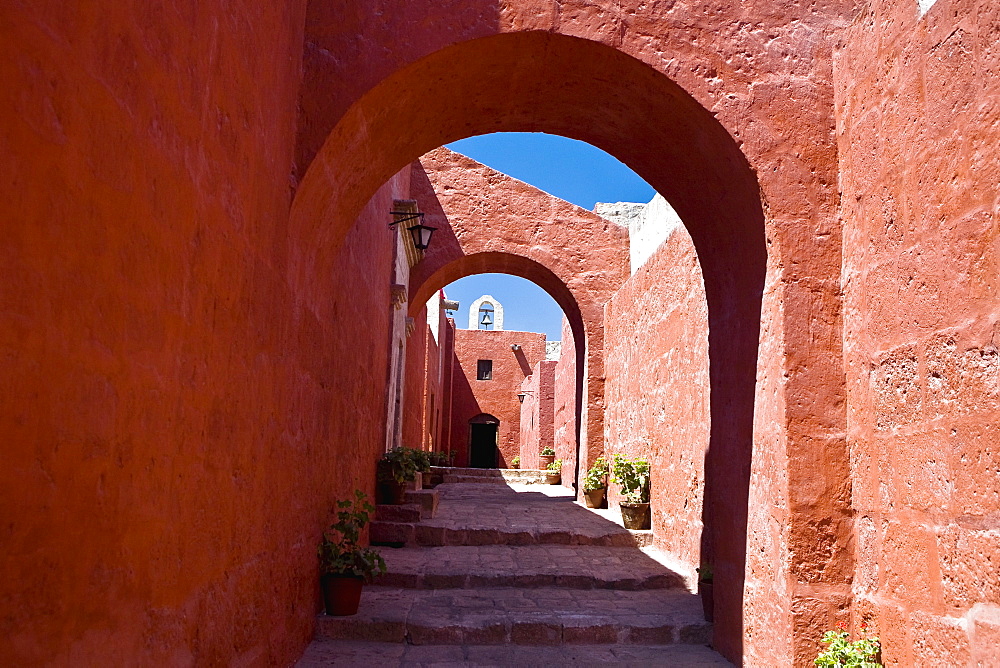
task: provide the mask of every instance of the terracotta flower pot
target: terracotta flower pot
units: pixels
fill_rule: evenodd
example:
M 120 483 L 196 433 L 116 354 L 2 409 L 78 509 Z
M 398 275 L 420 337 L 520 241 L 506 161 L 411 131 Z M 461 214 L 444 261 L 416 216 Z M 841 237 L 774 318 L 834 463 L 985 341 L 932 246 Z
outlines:
M 539 455 L 539 470 L 545 470 L 547 466 L 553 462 L 555 458 L 555 454 L 551 455 Z
M 383 481 L 377 483 L 376 490 L 376 503 L 387 505 L 399 505 L 403 503 L 405 492 L 405 484 L 392 481 Z
M 650 515 L 648 503 L 631 503 L 621 502 L 620 507 L 625 529 L 642 530 L 650 528 Z
M 330 574 L 323 574 L 321 578 L 321 586 L 327 615 L 334 616 L 347 616 L 356 614 L 358 610 L 364 581 L 362 577 L 350 575 Z
M 559 484 L 561 476 L 559 472 L 545 472 L 545 480 L 547 484 Z
M 707 622 L 712 622 L 714 618 L 714 599 L 713 582 L 707 581 L 699 581 L 698 588 L 702 603 L 704 617 Z
M 591 508 L 601 508 L 604 501 L 606 492 L 605 488 L 597 488 L 599 489 L 584 490 L 584 499 L 586 507 Z

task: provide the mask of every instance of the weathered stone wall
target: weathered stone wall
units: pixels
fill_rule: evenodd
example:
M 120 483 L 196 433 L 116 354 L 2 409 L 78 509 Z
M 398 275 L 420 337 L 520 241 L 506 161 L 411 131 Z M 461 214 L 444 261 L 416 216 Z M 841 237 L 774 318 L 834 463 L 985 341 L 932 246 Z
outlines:
M 855 624 L 864 619 L 876 623 L 887 665 L 995 665 L 1000 651 L 1000 448 L 1000 357 L 996 348 L 1000 323 L 1000 199 L 997 195 L 1000 170 L 1000 6 L 996 2 L 940 0 L 920 19 L 914 1 L 872 2 L 845 35 L 836 65 L 837 111 L 844 229 L 845 351 L 849 437 L 857 561 L 853 587 Z
M 568 320 L 564 317 L 562 323 L 560 357 L 555 369 L 554 388 L 554 448 L 557 457 L 562 459 L 570 468 L 565 470 L 575 470 L 576 465 L 577 395 L 577 356 L 573 332 Z
M 708 320 L 704 284 L 691 238 L 683 228 L 676 228 L 606 306 L 606 450 L 609 463 L 615 453 L 647 459 L 652 467 L 650 502 L 655 543 L 692 574 L 701 562 L 705 456 L 709 440 Z M 612 485 L 608 495 L 610 508 L 622 501 L 618 485 Z
M 629 237 L 630 271 L 633 275 L 652 256 L 673 230 L 684 225 L 679 217 L 662 195 L 657 194 L 648 202 L 643 204 L 626 202 L 606 203 L 595 203 L 594 212 L 603 217 L 617 222 L 628 229 Z
M 522 469 L 538 469 L 538 453 L 545 448 L 554 446 L 554 392 L 556 361 L 541 361 L 533 368 L 533 373 L 522 381 L 521 390 L 526 393 L 520 408 L 520 435 L 519 452 Z M 570 472 L 568 480 L 572 480 L 572 468 Z
M 187 4 L 7 3 L 0 12 L 0 219 L 0 435 L 4 460 L 0 470 L 0 601 L 0 663 L 15 665 L 289 665 L 311 637 L 318 600 L 315 546 L 335 500 L 357 487 L 371 491 L 374 459 L 382 445 L 391 241 L 383 222 L 392 198 L 406 194 L 408 173 L 376 192 L 346 235 L 315 250 L 339 272 L 312 276 L 310 286 L 290 287 L 287 218 L 304 9 L 301 2 L 251 2 Z
M 445 450 L 446 421 L 450 419 L 448 412 L 451 401 L 451 386 L 453 370 L 453 339 L 454 327 L 440 304 L 445 295 L 440 291 L 427 301 L 414 319 L 412 331 L 408 336 L 406 350 L 405 401 L 403 439 L 402 446 L 427 450 Z
M 517 395 L 525 378 L 530 375 L 533 367 L 545 357 L 545 334 L 506 330 L 496 331 L 456 329 L 455 334 L 455 363 L 453 374 L 453 392 L 451 415 L 451 443 L 448 448 L 458 451 L 457 463 L 464 466 L 468 461 L 470 439 L 469 420 L 483 413 L 499 418 L 500 423 L 498 433 L 499 467 L 508 467 L 511 459 L 519 453 L 521 407 Z M 477 380 L 477 362 L 481 359 L 492 360 L 493 380 Z M 513 344 L 520 345 L 519 351 L 510 350 Z

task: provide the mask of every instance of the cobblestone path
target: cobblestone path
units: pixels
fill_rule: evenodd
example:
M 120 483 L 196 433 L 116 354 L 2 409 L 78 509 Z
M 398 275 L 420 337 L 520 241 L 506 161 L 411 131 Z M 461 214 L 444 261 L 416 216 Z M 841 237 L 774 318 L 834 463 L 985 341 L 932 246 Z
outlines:
M 459 483 L 437 486 L 439 503 L 435 517 L 411 522 L 392 521 L 379 532 L 408 546 L 381 548 L 390 572 L 373 586 L 366 586 L 358 615 L 347 617 L 318 617 L 316 637 L 297 666 L 557 666 L 599 663 L 608 665 L 698 667 L 731 666 L 708 646 L 712 629 L 702 616 L 700 600 L 685 588 L 683 579 L 664 565 L 657 551 L 648 546 L 648 533 L 627 531 L 610 519 L 610 513 L 590 511 L 574 503 L 570 491 L 560 486 Z M 404 511 L 393 510 L 395 521 Z

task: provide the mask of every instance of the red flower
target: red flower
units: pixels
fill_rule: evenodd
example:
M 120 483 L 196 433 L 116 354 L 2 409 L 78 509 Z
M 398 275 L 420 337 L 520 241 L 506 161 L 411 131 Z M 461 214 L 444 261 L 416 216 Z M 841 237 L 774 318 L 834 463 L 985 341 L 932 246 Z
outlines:
M 837 628 L 841 630 L 847 630 L 847 626 L 845 622 L 840 622 L 837 624 Z

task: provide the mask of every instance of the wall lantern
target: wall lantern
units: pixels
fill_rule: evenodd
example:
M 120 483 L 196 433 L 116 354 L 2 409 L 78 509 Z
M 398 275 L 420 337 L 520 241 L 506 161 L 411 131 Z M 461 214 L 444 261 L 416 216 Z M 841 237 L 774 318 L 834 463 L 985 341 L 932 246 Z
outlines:
M 406 228 L 409 232 L 415 247 L 419 250 L 426 250 L 429 246 L 432 234 L 437 228 L 424 225 L 423 222 L 424 213 L 415 213 L 395 211 L 390 211 L 390 214 L 396 216 L 403 216 L 402 218 L 398 218 L 388 225 L 391 230 L 397 225 L 414 220 L 420 220 L 417 224 Z
M 523 404 L 525 397 L 531 394 L 533 394 L 533 392 L 529 391 L 522 391 L 517 394 L 518 400 L 519 398 L 519 403 Z

